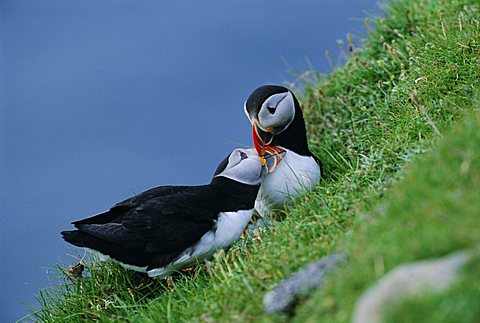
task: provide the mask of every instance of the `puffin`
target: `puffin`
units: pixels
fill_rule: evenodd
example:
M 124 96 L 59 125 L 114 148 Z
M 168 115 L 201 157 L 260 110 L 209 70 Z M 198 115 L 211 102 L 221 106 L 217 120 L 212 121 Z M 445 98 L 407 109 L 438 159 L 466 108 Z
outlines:
M 226 249 L 241 236 L 253 213 L 255 200 L 265 173 L 264 161 L 257 153 L 255 149 L 234 149 L 218 166 L 209 184 L 197 186 L 162 186 L 151 189 L 118 203 L 107 211 L 72 223 L 76 230 L 60 232 L 64 240 L 73 245 L 91 250 L 99 254 L 101 260 L 112 259 L 126 268 L 145 273 L 149 276 L 162 278 L 169 275 L 173 272 L 193 265 L 209 258 L 219 249 Z
M 319 182 L 322 174 L 322 163 L 309 149 L 305 124 L 302 111 L 299 103 L 292 91 L 282 86 L 274 85 L 264 85 L 254 90 L 250 95 L 244 105 L 244 110 L 252 126 L 252 135 L 255 148 L 260 156 L 265 158 L 267 174 L 262 183 L 254 207 L 261 216 L 266 216 L 276 209 L 281 209 L 295 197 L 315 188 Z

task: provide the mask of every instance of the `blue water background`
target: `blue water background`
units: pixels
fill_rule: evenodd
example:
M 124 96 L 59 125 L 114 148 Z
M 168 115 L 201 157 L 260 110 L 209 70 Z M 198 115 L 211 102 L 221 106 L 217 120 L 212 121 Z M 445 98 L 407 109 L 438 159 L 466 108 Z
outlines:
M 363 32 L 363 17 L 378 10 L 374 0 L 273 1 L 244 0 L 240 1 L 128 1 L 122 0 L 100 1 L 2 0 L 0 4 L 0 225 L 0 322 L 9 322 L 24 316 L 29 308 L 22 303 L 35 304 L 34 293 L 54 282 L 49 267 L 57 263 L 74 262 L 68 255 L 72 250 L 60 239 L 59 231 L 71 228 L 69 222 L 105 210 L 118 201 L 149 188 L 164 184 L 200 184 L 208 182 L 216 166 L 232 148 L 251 145 L 249 124 L 243 113 L 243 104 L 250 92 L 258 85 L 296 80 L 290 69 L 303 72 L 309 69 L 324 72 L 331 71 L 324 50 L 331 50 L 334 63 L 338 53 L 336 39 L 345 39 L 348 31 L 358 35 Z

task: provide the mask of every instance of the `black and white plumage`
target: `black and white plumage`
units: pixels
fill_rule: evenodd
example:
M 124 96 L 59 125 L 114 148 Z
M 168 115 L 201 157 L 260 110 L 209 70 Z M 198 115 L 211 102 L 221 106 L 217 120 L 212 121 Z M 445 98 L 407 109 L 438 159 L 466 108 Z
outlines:
M 285 87 L 273 85 L 265 85 L 254 90 L 245 103 L 245 112 L 252 124 L 252 134 L 255 147 L 260 156 L 266 157 L 277 154 L 281 161 L 276 167 L 274 171 L 270 169 L 261 186 L 256 202 L 256 209 L 262 216 L 269 214 L 272 209 L 281 208 L 294 197 L 306 191 L 311 190 L 317 185 L 321 177 L 322 165 L 320 161 L 310 150 L 308 146 L 306 129 L 301 108 L 294 94 Z
M 227 248 L 241 236 L 253 213 L 255 201 L 263 175 L 262 168 L 258 155 L 254 149 L 236 149 L 219 165 L 210 184 L 201 186 L 163 186 L 151 189 L 119 203 L 106 212 L 72 223 L 78 230 L 62 232 L 63 238 L 73 245 L 93 250 L 100 254 L 103 259 L 113 259 L 127 268 L 147 273 L 151 277 L 157 276 L 164 277 L 176 270 L 190 266 L 209 257 L 218 249 Z

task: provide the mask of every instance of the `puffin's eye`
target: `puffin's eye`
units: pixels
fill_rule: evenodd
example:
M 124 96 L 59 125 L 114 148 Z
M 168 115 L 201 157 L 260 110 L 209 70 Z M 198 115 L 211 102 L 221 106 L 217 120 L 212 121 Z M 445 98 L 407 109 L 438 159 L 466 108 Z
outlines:
M 268 110 L 270 114 L 274 114 L 276 110 L 276 107 L 268 106 L 267 109 Z
M 241 160 L 247 159 L 248 157 L 246 153 L 244 152 L 240 152 L 240 156 Z

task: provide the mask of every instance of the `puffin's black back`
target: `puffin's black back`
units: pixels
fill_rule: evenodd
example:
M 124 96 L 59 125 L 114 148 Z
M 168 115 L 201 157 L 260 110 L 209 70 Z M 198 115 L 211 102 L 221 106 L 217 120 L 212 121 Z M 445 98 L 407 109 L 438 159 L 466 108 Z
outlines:
M 226 212 L 253 209 L 259 185 L 248 185 L 236 182 L 227 178 L 217 177 L 208 185 L 198 186 L 165 186 L 154 188 L 117 204 L 108 211 L 73 223 L 78 230 L 62 232 L 63 239 L 74 245 L 95 250 L 125 264 L 151 269 L 165 266 L 177 257 L 187 248 L 195 243 L 207 232 L 212 229 L 220 212 Z

